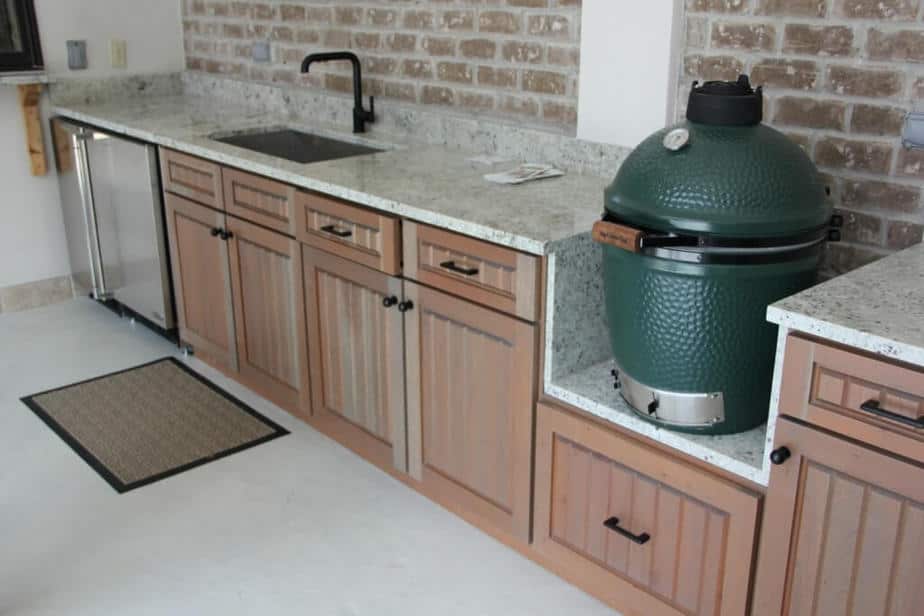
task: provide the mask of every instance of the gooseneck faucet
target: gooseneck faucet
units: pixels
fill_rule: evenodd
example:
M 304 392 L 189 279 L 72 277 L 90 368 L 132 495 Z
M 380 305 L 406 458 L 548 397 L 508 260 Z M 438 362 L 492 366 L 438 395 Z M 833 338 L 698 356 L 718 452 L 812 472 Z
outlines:
M 354 53 L 346 51 L 339 52 L 323 52 L 310 54 L 303 59 L 301 66 L 301 73 L 308 73 L 310 65 L 315 62 L 322 62 L 342 60 L 348 60 L 352 63 L 353 77 L 354 107 L 353 112 L 353 133 L 363 133 L 367 122 L 371 123 L 375 121 L 374 106 L 374 98 L 369 96 L 370 107 L 368 111 L 364 109 L 362 99 L 361 66 L 358 58 Z

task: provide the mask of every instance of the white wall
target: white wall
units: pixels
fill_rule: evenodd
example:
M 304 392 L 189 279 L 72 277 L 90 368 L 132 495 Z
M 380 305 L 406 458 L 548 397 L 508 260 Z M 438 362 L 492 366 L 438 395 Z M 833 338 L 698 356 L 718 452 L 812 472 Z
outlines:
M 111 75 L 175 71 L 182 70 L 184 65 L 180 11 L 180 0 L 34 0 L 47 72 L 60 77 L 96 77 Z M 46 125 L 46 152 L 51 171 L 44 177 L 33 177 L 30 172 L 23 127 L 15 87 L 0 86 L 0 227 L 0 288 L 71 273 L 65 245 L 56 178 L 53 169 L 53 157 Z M 69 39 L 87 40 L 90 69 L 72 72 L 67 70 L 65 42 Z M 128 69 L 111 69 L 109 58 L 109 38 L 121 38 L 127 41 Z
M 582 8 L 581 59 L 577 137 L 593 141 L 633 147 L 651 133 L 664 127 L 673 116 L 676 82 L 680 49 L 681 0 L 584 0 Z

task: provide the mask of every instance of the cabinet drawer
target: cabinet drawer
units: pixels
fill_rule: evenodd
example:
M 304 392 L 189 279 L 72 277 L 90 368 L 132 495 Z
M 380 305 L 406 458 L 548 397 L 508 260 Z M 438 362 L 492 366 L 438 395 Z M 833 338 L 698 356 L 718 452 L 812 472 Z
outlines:
M 220 166 L 205 160 L 170 150 L 161 149 L 161 168 L 162 182 L 164 190 L 211 207 L 217 209 L 223 209 L 222 183 Z
M 905 366 L 804 338 L 797 335 L 790 335 L 787 340 L 781 387 L 780 412 L 912 459 L 924 462 L 924 370 Z
M 530 321 L 537 319 L 538 258 L 490 243 L 416 223 L 404 222 L 404 263 L 406 276 L 426 284 Z
M 620 610 L 630 614 L 745 615 L 757 523 L 758 497 L 741 488 L 566 411 L 539 404 L 536 459 L 535 548 L 574 576 L 578 584 Z
M 292 186 L 234 169 L 224 168 L 222 172 L 225 209 L 230 213 L 241 218 L 293 236 L 295 232 L 295 218 L 294 214 L 296 189 Z
M 328 197 L 306 192 L 298 192 L 296 198 L 296 237 L 302 242 L 361 264 L 391 274 L 400 274 L 400 225 L 398 219 Z

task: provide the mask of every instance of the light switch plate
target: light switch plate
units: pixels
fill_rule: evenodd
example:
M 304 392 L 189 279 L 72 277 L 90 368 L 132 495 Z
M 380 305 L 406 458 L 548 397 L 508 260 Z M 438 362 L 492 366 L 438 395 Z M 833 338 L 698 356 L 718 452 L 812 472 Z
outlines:
M 271 61 L 271 54 L 270 43 L 266 41 L 255 41 L 252 46 L 252 61 L 260 63 L 266 63 Z
M 68 40 L 66 44 L 68 63 L 69 70 L 79 70 L 86 69 L 88 65 L 87 54 L 86 41 L 80 40 Z
M 905 120 L 902 131 L 902 143 L 905 148 L 910 149 L 920 149 L 924 148 L 924 112 L 914 111 L 907 114 Z
M 127 68 L 127 42 L 123 39 L 110 39 L 110 55 L 112 68 L 121 69 Z

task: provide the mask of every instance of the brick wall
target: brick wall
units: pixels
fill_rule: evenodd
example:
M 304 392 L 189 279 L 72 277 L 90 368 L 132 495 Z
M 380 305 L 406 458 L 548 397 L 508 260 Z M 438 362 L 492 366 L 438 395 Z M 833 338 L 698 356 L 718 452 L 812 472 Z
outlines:
M 308 52 L 350 49 L 362 59 L 366 92 L 382 99 L 448 107 L 467 113 L 503 116 L 573 132 L 576 122 L 577 86 L 581 0 L 374 0 L 358 1 L 290 0 L 286 1 L 182 0 L 187 67 L 193 69 L 267 82 L 300 83 L 337 92 L 352 92 L 348 63 L 314 65 L 310 76 L 299 75 L 299 63 Z M 269 41 L 273 47 L 271 63 L 254 63 L 250 57 L 254 41 Z
M 828 178 L 835 206 L 845 214 L 844 242 L 830 246 L 826 268 L 829 275 L 843 272 L 920 241 L 924 222 L 920 191 L 924 185 L 924 151 L 907 151 L 901 147 L 900 133 L 905 113 L 924 100 L 924 2 L 913 0 L 686 0 L 686 45 L 681 80 L 681 113 L 693 79 L 733 79 L 742 71 L 750 74 L 754 83 L 764 84 L 767 97 L 765 120 L 786 133 L 804 147 Z

